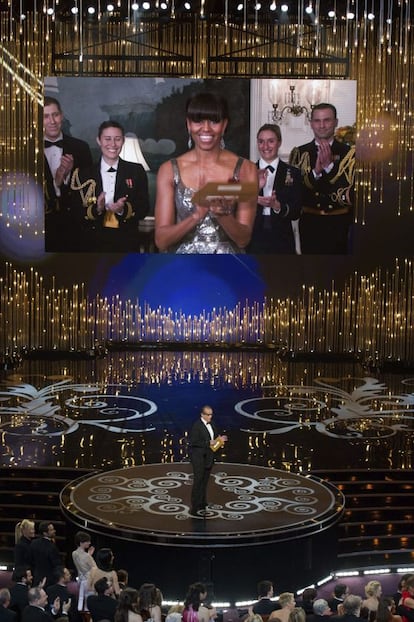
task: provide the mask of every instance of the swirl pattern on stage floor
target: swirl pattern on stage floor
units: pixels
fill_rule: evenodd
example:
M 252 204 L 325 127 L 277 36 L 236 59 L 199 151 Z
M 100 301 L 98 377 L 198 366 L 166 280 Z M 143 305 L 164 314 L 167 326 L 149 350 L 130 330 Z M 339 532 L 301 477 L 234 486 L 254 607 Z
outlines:
M 63 511 L 78 525 L 117 537 L 147 542 L 161 542 L 177 545 L 205 545 L 206 541 L 224 546 L 247 544 L 287 540 L 326 529 L 340 518 L 343 508 L 343 497 L 339 490 L 315 477 L 292 474 L 264 467 L 238 464 L 215 464 L 209 483 L 209 503 L 205 511 L 194 517 L 189 514 L 192 472 L 190 463 L 166 464 L 155 464 L 101 473 L 73 482 L 63 490 L 62 497 Z

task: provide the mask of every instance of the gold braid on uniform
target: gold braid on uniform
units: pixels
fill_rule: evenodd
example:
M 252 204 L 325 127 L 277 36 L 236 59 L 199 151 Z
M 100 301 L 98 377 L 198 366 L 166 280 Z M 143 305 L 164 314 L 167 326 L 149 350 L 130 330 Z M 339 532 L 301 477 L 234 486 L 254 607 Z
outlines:
M 340 160 L 337 173 L 330 181 L 330 183 L 334 183 L 343 175 L 344 175 L 349 185 L 352 186 L 354 182 L 355 168 L 355 146 L 352 146 L 343 159 Z
M 82 183 L 81 182 L 79 176 L 79 167 L 73 173 L 71 180 L 71 189 L 78 192 L 79 190 L 83 205 L 87 210 L 85 218 L 89 220 L 97 220 L 93 214 L 93 206 L 97 204 L 96 189 L 96 181 L 93 179 L 89 179 Z M 83 192 L 84 188 L 87 188 L 86 192 Z

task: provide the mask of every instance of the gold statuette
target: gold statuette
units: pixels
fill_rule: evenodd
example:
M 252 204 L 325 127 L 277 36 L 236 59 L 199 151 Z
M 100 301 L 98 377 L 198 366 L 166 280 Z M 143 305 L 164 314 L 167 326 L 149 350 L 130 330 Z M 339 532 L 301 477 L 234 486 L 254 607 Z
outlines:
M 213 442 L 210 446 L 210 447 L 213 452 L 217 452 L 218 450 L 224 446 L 224 440 L 221 438 L 223 437 L 218 436 Z

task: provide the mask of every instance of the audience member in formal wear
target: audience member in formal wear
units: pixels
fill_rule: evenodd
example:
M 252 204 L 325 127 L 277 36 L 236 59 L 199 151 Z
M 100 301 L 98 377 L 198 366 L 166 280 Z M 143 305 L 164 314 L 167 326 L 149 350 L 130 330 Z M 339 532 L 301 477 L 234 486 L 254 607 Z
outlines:
M 334 586 L 333 598 L 328 601 L 328 603 L 333 614 L 336 614 L 338 609 L 338 605 L 341 605 L 346 597 L 349 593 L 349 589 L 347 585 L 339 583 Z
M 54 580 L 54 571 L 58 568 L 62 566 L 62 559 L 59 551 L 54 541 L 56 531 L 53 524 L 49 521 L 42 521 L 39 525 L 39 537 L 32 540 L 31 545 L 31 554 L 33 577 L 33 585 L 38 586 L 45 577 L 46 579 L 44 586 L 50 585 Z
M 70 606 L 68 610 L 69 620 L 76 620 L 76 608 L 73 603 L 74 597 L 68 590 L 67 586 L 71 579 L 70 571 L 64 567 L 58 567 L 54 573 L 55 583 L 54 583 L 46 588 L 46 592 L 48 597 L 48 603 L 54 603 L 58 597 L 62 605 L 68 602 Z
M 251 236 L 255 212 L 255 197 L 257 193 L 257 171 L 253 163 L 226 149 L 224 143 L 224 134 L 229 122 L 228 102 L 220 95 L 212 92 L 200 92 L 189 98 L 186 108 L 186 121 L 189 138 L 189 150 L 180 156 L 162 164 L 158 172 L 155 212 L 155 242 L 160 251 L 184 254 L 232 254 L 244 252 Z M 230 183 L 233 188 L 230 195 L 222 196 L 215 194 L 205 196 L 193 203 L 193 195 L 205 187 L 208 182 L 224 186 Z M 255 192 L 239 201 L 236 189 L 241 181 L 250 184 Z
M 159 601 L 157 590 L 156 586 L 152 583 L 144 583 L 139 589 L 138 597 L 139 605 L 139 611 L 144 622 L 151 619 L 151 622 L 161 622 L 161 605 Z
M 22 521 L 18 522 L 15 528 L 14 566 L 14 568 L 31 565 L 31 550 L 30 545 L 35 536 L 35 524 L 32 520 L 24 519 Z
M 143 165 L 123 160 L 120 155 L 125 139 L 124 128 L 116 121 L 109 120 L 102 123 L 98 130 L 97 142 L 101 151 L 101 156 L 98 162 L 90 168 L 80 168 L 75 170 L 71 182 L 71 189 L 76 192 L 78 209 L 82 216 L 83 230 L 82 250 L 96 252 L 136 252 L 140 250 L 138 222 L 148 214 L 149 208 L 148 181 Z
M 290 156 L 290 164 L 301 169 L 303 184 L 303 210 L 299 223 L 301 250 L 303 254 L 347 254 L 350 250 L 350 232 L 353 216 L 355 161 L 355 147 L 340 142 L 333 137 L 338 123 L 336 107 L 327 103 L 320 103 L 312 108 L 310 124 L 315 137 L 311 142 L 293 149 Z
M 308 614 L 307 617 L 308 622 L 327 622 L 323 618 L 332 616 L 332 612 L 327 601 L 321 598 L 322 599 L 315 599 L 312 606 L 313 612 L 312 614 Z
M 114 615 L 114 622 L 143 622 L 143 619 L 139 612 L 138 592 L 136 589 L 125 587 L 121 592 L 118 601 L 117 608 Z
M 369 618 L 369 614 L 376 611 L 378 607 L 379 599 L 382 594 L 382 587 L 379 581 L 372 580 L 368 582 L 364 589 L 366 597 L 362 602 L 362 608 L 368 610 L 368 616 L 363 616 Z
M 280 609 L 272 612 L 269 617 L 269 621 L 276 618 L 282 622 L 288 622 L 290 614 L 296 606 L 295 598 L 293 593 L 285 592 L 280 594 L 279 601 Z
M 398 607 L 401 599 L 402 598 L 402 594 L 406 587 L 406 584 L 407 580 L 414 576 L 412 573 L 406 573 L 401 576 L 401 577 L 398 583 L 397 590 L 397 592 L 393 594 L 393 599 L 395 603 L 396 607 Z
M 402 615 L 396 615 L 396 606 L 395 602 L 392 597 L 381 597 L 379 600 L 375 621 L 378 622 L 402 622 Z
M 100 548 L 96 555 L 96 566 L 90 570 L 88 581 L 88 591 L 94 591 L 94 586 L 99 579 L 106 578 L 112 589 L 112 597 L 114 598 L 119 596 L 120 590 L 117 574 L 113 567 L 114 557 L 112 550 L 109 548 Z
M 107 577 L 103 576 L 94 584 L 94 589 L 96 593 L 88 596 L 87 601 L 87 607 L 91 615 L 92 622 L 98 622 L 105 619 L 114 622 L 114 618 L 117 607 L 117 600 L 113 596 L 113 587 L 111 583 L 109 583 Z
M 47 251 L 66 251 L 77 250 L 77 241 L 79 237 L 78 219 L 74 213 L 70 185 L 71 172 L 77 167 L 86 168 L 92 165 L 92 158 L 89 145 L 82 140 L 67 135 L 62 132 L 62 127 L 64 115 L 58 100 L 52 97 L 45 97 L 43 111 L 44 139 L 44 183 L 45 205 L 45 247 Z
M 406 572 L 408 573 L 403 574 L 400 579 L 398 583 L 397 590 L 393 596 L 394 601 L 397 608 L 399 606 L 403 593 L 407 588 L 407 581 L 413 577 L 414 577 L 414 575 L 410 572 Z
M 94 591 L 88 592 L 88 580 L 90 572 L 93 568 L 96 568 L 96 563 L 93 557 L 95 549 L 91 544 L 91 538 L 89 534 L 79 530 L 75 535 L 75 544 L 77 547 L 72 553 L 72 557 L 78 576 L 79 591 L 78 594 L 78 610 L 81 611 L 85 609 L 87 596 Z
M 294 233 L 292 226 L 292 221 L 296 221 L 300 216 L 302 208 L 302 183 L 300 170 L 282 161 L 278 154 L 282 140 L 280 126 L 272 124 L 264 124 L 257 133 L 257 146 L 260 157 L 257 163 L 259 179 L 259 195 L 257 201 L 257 208 L 251 240 L 247 248 L 247 252 L 257 254 L 264 254 L 283 253 L 292 254 L 296 253 Z
M 263 580 L 259 582 L 257 587 L 258 591 L 258 601 L 254 604 L 252 608 L 252 612 L 262 615 L 269 615 L 274 611 L 280 609 L 280 604 L 272 599 L 274 595 L 274 587 L 272 582 L 268 580 Z
M 0 622 L 17 622 L 17 613 L 9 608 L 10 603 L 11 599 L 10 591 L 6 588 L 2 588 L 4 589 L 0 589 Z
M 56 618 L 60 616 L 67 616 L 70 605 L 70 603 L 61 603 L 59 598 L 56 598 L 54 602 L 48 603 L 48 596 L 44 589 L 40 587 L 34 587 L 29 589 L 28 594 L 28 599 L 29 603 L 25 608 L 22 615 L 22 622 L 51 622 Z
M 14 569 L 12 576 L 12 580 L 14 583 L 10 588 L 11 601 L 9 608 L 17 613 L 17 622 L 20 622 L 23 611 L 28 604 L 28 592 L 33 580 L 32 572 L 29 566 L 21 566 Z
M 207 606 L 205 606 L 204 602 L 207 597 L 207 591 L 206 586 L 202 583 L 198 582 L 191 585 L 190 586 L 184 601 L 184 607 L 182 616 L 183 622 L 210 622 L 210 612 Z
M 314 588 L 306 588 L 303 592 L 301 596 L 301 600 L 296 604 L 305 611 L 306 615 L 313 614 L 313 606 L 314 602 L 317 597 L 317 590 Z
M 190 511 L 191 515 L 197 517 L 201 515 L 200 511 L 206 510 L 207 502 L 207 489 L 209 477 L 214 463 L 215 452 L 215 448 L 223 445 L 227 440 L 227 436 L 217 434 L 217 430 L 212 422 L 213 412 L 211 406 L 205 405 L 201 410 L 200 417 L 193 425 L 190 431 L 189 437 L 189 441 L 191 453 L 191 462 L 193 470 L 193 482 L 191 494 L 191 507 Z
M 359 596 L 351 594 L 348 594 L 341 605 L 339 605 L 343 612 L 341 615 L 332 616 L 332 620 L 336 622 L 360 622 L 360 615 L 362 604 L 362 598 Z
M 406 579 L 404 587 L 402 588 L 402 592 L 400 600 L 397 607 L 396 613 L 400 615 L 405 618 L 411 622 L 414 620 L 414 575 L 412 575 Z

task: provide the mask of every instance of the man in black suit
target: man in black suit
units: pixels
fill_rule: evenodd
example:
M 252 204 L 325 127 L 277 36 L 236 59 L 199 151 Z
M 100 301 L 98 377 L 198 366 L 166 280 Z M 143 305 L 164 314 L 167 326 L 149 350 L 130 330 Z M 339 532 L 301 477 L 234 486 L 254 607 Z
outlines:
M 28 566 L 21 566 L 14 569 L 12 579 L 14 583 L 10 589 L 11 601 L 9 607 L 12 610 L 17 613 L 17 622 L 20 622 L 23 611 L 28 604 L 28 593 L 30 586 L 31 588 L 33 578 L 31 570 Z
M 40 584 L 45 577 L 46 579 L 45 585 L 51 585 L 54 580 L 54 573 L 56 569 L 62 565 L 62 559 L 60 553 L 55 544 L 54 540 L 56 533 L 54 526 L 50 521 L 42 521 L 39 525 L 39 537 L 31 541 L 31 554 L 33 574 L 33 584 L 36 586 Z
M 43 118 L 44 130 L 44 184 L 45 206 L 45 251 L 63 251 L 76 250 L 78 236 L 77 225 L 78 218 L 74 218 L 70 182 L 71 172 L 78 167 L 85 168 L 92 165 L 92 158 L 89 146 L 86 142 L 63 133 L 62 128 L 64 117 L 59 101 L 52 97 L 45 97 Z
M 329 103 L 319 103 L 312 110 L 310 123 L 315 137 L 311 142 L 293 149 L 290 156 L 290 164 L 301 169 L 303 182 L 303 211 L 299 224 L 302 254 L 347 254 L 350 249 L 350 232 L 353 215 L 355 161 L 355 147 L 340 142 L 333 137 L 338 123 L 336 108 Z
M 189 436 L 189 440 L 191 452 L 191 461 L 193 469 L 193 483 L 191 495 L 191 507 L 190 514 L 196 517 L 200 517 L 203 510 L 205 510 L 207 503 L 206 497 L 208 481 L 214 461 L 216 447 L 218 448 L 223 445 L 227 441 L 227 437 L 223 435 L 218 435 L 215 427 L 212 423 L 213 411 L 211 406 L 205 405 L 201 410 L 200 417 L 193 425 Z
M 6 588 L 2 588 L 4 589 L 0 589 L 0 622 L 17 622 L 17 616 L 16 612 L 8 608 L 11 602 L 11 598 L 10 591 Z
M 299 219 L 302 208 L 302 184 L 300 170 L 289 165 L 279 159 L 278 152 L 282 141 L 280 127 L 273 124 L 265 124 L 257 132 L 257 145 L 260 158 L 257 163 L 259 171 L 259 185 L 260 191 L 254 225 L 251 240 L 247 248 L 247 252 L 256 254 L 295 253 L 295 240 L 291 222 Z
M 313 614 L 306 615 L 306 622 L 326 622 L 326 616 L 330 617 L 332 614 L 331 608 L 326 600 L 321 598 L 322 599 L 316 599 L 313 603 Z
M 333 614 L 337 613 L 338 605 L 342 605 L 346 597 L 349 593 L 349 589 L 347 585 L 342 583 L 337 583 L 334 588 L 333 594 L 333 598 L 328 601 L 329 606 Z
M 92 622 L 98 622 L 101 620 L 108 620 L 112 622 L 114 621 L 114 615 L 117 608 L 117 600 L 112 597 L 113 589 L 106 577 L 103 577 L 94 584 L 96 595 L 90 595 L 87 599 L 87 606 L 92 618 Z
M 268 616 L 274 611 L 280 609 L 280 606 L 277 601 L 271 600 L 274 596 L 274 587 L 272 582 L 268 580 L 263 580 L 258 583 L 258 601 L 253 605 L 252 610 L 254 614 L 258 614 L 262 616 Z
M 54 603 L 58 597 L 61 604 L 69 603 L 68 616 L 70 620 L 78 619 L 77 613 L 77 608 L 74 604 L 73 597 L 69 592 L 67 586 L 71 579 L 70 571 L 64 567 L 58 567 L 54 572 L 55 583 L 47 587 L 46 591 L 49 603 Z
M 119 157 L 125 140 L 124 128 L 117 121 L 106 121 L 99 126 L 97 141 L 101 151 L 101 157 L 98 163 L 90 168 L 76 170 L 72 176 L 71 187 L 77 193 L 78 212 L 82 214 L 84 236 L 82 244 L 84 251 L 103 252 L 139 252 L 140 246 L 138 223 L 148 214 L 149 208 L 148 181 L 143 165 L 125 161 Z
M 29 588 L 28 595 L 28 599 L 29 603 L 23 611 L 22 622 L 53 622 L 53 620 L 59 617 L 67 616 L 70 603 L 61 603 L 59 598 L 49 605 L 48 604 L 48 598 L 44 589 L 40 587 Z
M 349 594 L 343 602 L 342 607 L 344 613 L 341 615 L 336 615 L 331 617 L 330 620 L 333 622 L 360 622 L 360 615 L 362 603 L 362 599 L 360 596 Z

